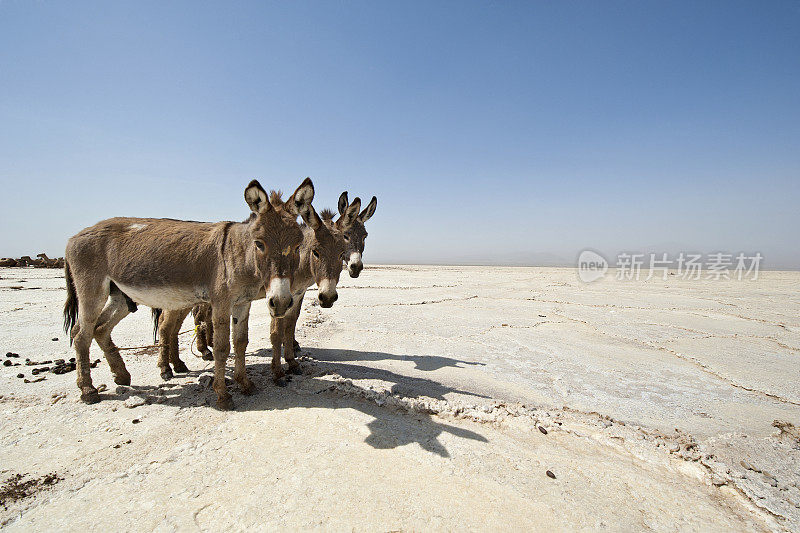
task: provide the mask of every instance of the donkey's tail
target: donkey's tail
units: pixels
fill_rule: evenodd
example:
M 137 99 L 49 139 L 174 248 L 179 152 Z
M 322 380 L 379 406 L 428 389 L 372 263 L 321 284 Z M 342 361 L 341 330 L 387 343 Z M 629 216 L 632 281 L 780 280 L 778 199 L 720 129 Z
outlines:
M 67 293 L 67 298 L 65 304 L 63 313 L 64 319 L 64 328 L 65 332 L 70 338 L 70 344 L 72 344 L 72 337 L 71 332 L 73 325 L 77 322 L 78 308 L 78 299 L 69 263 L 65 261 L 65 277 Z
M 159 320 L 164 310 L 157 308 L 152 308 L 153 330 L 153 335 L 154 343 L 158 343 Z

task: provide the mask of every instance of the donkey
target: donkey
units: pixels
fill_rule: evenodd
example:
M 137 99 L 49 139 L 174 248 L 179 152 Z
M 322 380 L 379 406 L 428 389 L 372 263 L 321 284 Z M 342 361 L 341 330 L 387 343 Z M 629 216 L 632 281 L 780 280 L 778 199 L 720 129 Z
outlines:
M 313 182 L 307 178 L 286 202 L 276 207 L 271 204 L 266 192 L 256 180 L 251 181 L 243 193 L 252 213 L 245 222 L 204 223 L 167 219 L 115 218 L 103 221 L 78 233 L 68 240 L 65 256 L 67 295 L 64 311 L 64 326 L 74 343 L 77 356 L 77 384 L 81 391 L 81 400 L 91 404 L 101 400 L 97 390 L 92 384 L 89 361 L 89 349 L 93 337 L 103 350 L 117 384 L 129 385 L 131 378 L 109 333 L 129 312 L 128 299 L 150 307 L 170 310 L 190 308 L 197 303 L 211 303 L 213 307 L 215 372 L 213 384 L 219 409 L 233 409 L 233 402 L 225 383 L 225 367 L 230 348 L 230 321 L 234 317 L 235 378 L 243 393 L 251 394 L 255 388 L 246 374 L 244 357 L 247 340 L 247 321 L 251 300 L 264 290 L 271 315 L 282 318 L 294 303 L 291 291 L 292 276 L 298 265 L 303 233 L 296 219 L 298 214 L 308 221 L 314 194 Z
M 348 272 L 351 278 L 357 278 L 360 274 L 363 268 L 362 256 L 364 251 L 366 238 L 368 234 L 365 227 L 365 223 L 373 216 L 377 206 L 377 199 L 374 195 L 366 208 L 359 214 L 351 228 L 346 232 L 345 240 L 347 241 L 346 260 Z M 340 196 L 338 202 L 338 211 L 342 216 L 350 204 L 348 204 L 348 194 L 345 190 Z
M 274 383 L 285 386 L 285 374 L 280 366 L 281 344 L 287 345 L 285 357 L 291 372 L 299 374 L 300 368 L 294 357 L 294 330 L 306 290 L 315 283 L 319 286 L 318 299 L 322 307 L 329 309 L 338 298 L 336 289 L 347 247 L 346 234 L 356 221 L 360 207 L 360 199 L 356 198 L 347 208 L 337 221 L 332 221 L 335 215 L 332 211 L 324 210 L 321 218 L 311 206 L 306 224 L 302 226 L 303 236 L 298 267 L 294 273 L 291 287 L 293 303 L 283 318 L 273 315 L 271 322 L 271 340 L 273 347 L 272 374 Z M 178 371 L 186 366 L 178 356 L 177 334 L 181 324 L 188 314 L 189 309 L 164 312 L 157 324 L 162 341 L 158 365 L 163 379 L 172 378 L 169 363 Z M 206 318 L 212 313 L 211 305 L 201 304 L 193 309 L 197 331 L 199 350 L 215 332 Z M 271 201 L 276 203 L 281 202 L 279 193 L 272 192 Z

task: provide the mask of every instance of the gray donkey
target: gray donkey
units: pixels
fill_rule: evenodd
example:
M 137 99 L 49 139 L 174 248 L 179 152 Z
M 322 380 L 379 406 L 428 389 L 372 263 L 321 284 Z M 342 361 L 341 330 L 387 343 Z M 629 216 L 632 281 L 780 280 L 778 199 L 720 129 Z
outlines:
M 273 380 L 280 385 L 285 384 L 284 373 L 280 365 L 281 352 L 280 347 L 291 331 L 290 347 L 294 341 L 294 329 L 305 292 L 315 282 L 319 288 L 318 297 L 321 307 L 330 308 L 338 298 L 336 290 L 347 248 L 347 232 L 353 228 L 359 214 L 360 199 L 356 198 L 353 203 L 347 206 L 338 220 L 333 222 L 334 212 L 325 210 L 321 218 L 311 206 L 306 225 L 302 226 L 303 236 L 298 267 L 294 273 L 291 287 L 293 304 L 283 318 L 272 315 L 271 338 L 273 346 L 273 360 L 272 364 Z M 163 379 L 169 379 L 173 376 L 169 364 L 178 372 L 187 371 L 185 364 L 178 356 L 178 331 L 190 309 L 164 311 L 161 316 L 153 315 L 161 338 L 161 347 L 158 364 Z M 192 308 L 197 329 L 198 345 L 201 352 L 216 328 L 208 323 L 207 317 L 212 313 L 212 307 L 205 303 Z M 297 372 L 299 368 L 291 348 L 287 348 L 286 358 L 290 371 Z M 272 192 L 270 199 L 273 203 L 281 202 L 280 193 Z M 265 296 L 262 292 L 257 299 Z
M 230 348 L 230 321 L 234 317 L 235 378 L 244 394 L 251 394 L 255 387 L 246 375 L 244 358 L 247 339 L 247 319 L 251 300 L 264 290 L 272 317 L 283 317 L 294 303 L 291 291 L 292 276 L 297 269 L 303 233 L 295 218 L 299 215 L 308 222 L 315 188 L 308 177 L 286 202 L 274 206 L 257 180 L 253 180 L 243 193 L 252 213 L 245 222 L 204 223 L 166 219 L 116 218 L 103 221 L 76 234 L 67 242 L 65 273 L 68 294 L 64 310 L 64 326 L 74 342 L 77 355 L 77 382 L 83 402 L 95 403 L 101 398 L 90 380 L 89 349 L 93 337 L 103 350 L 117 384 L 129 385 L 131 377 L 110 335 L 111 331 L 131 310 L 130 300 L 150 307 L 171 310 L 190 308 L 197 303 L 210 303 L 213 307 L 215 371 L 213 385 L 220 409 L 233 409 L 233 402 L 225 383 L 225 367 Z
M 365 241 L 368 234 L 365 227 L 365 223 L 373 216 L 377 206 L 377 199 L 374 195 L 366 208 L 358 216 L 351 229 L 346 232 L 345 238 L 347 245 L 345 260 L 350 277 L 357 278 L 360 274 L 363 268 L 362 256 L 365 248 Z M 348 206 L 348 194 L 345 190 L 340 196 L 338 202 L 338 212 L 343 215 Z

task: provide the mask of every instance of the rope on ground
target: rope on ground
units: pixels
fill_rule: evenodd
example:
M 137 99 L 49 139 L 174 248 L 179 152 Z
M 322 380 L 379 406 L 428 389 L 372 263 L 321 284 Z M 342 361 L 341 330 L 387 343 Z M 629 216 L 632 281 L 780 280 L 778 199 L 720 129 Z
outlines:
M 118 348 L 119 351 L 134 350 L 140 349 L 155 348 L 160 348 L 162 344 L 158 344 L 146 345 L 142 346 L 130 347 L 124 347 Z M 189 329 L 178 333 L 178 336 L 194 331 L 194 329 Z

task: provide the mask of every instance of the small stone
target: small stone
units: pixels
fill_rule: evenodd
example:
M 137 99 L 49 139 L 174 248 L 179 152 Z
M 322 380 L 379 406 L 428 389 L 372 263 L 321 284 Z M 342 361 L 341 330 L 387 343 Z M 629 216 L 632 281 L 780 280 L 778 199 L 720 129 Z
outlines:
M 757 471 L 749 462 L 743 459 L 743 460 L 740 461 L 740 465 L 747 470 Z
M 133 419 L 132 422 L 134 424 L 138 424 L 140 421 L 140 419 Z
M 18 375 L 17 373 L 17 378 L 24 378 L 24 374 L 23 373 L 19 373 Z
M 504 327 L 508 327 L 508 324 L 506 323 L 504 323 L 500 326 Z
M 3 363 L 3 365 L 7 367 L 12 366 L 13 362 L 12 361 L 7 359 Z
M 144 399 L 135 396 L 131 396 L 124 401 L 123 404 L 126 408 L 135 408 L 143 405 L 146 403 Z
M 97 387 L 97 391 L 99 392 L 103 392 L 107 390 L 107 385 L 105 384 L 101 384 Z
M 542 434 L 547 435 L 548 433 L 548 432 L 544 427 L 540 426 L 538 426 L 538 429 Z
M 56 341 L 60 340 L 56 337 L 52 338 L 52 341 Z
M 545 315 L 539 314 L 538 316 L 542 318 L 544 318 L 547 316 Z
M 556 479 L 556 477 L 554 473 L 552 471 L 548 470 L 546 471 L 546 475 L 552 479 Z
M 63 359 L 56 359 L 55 361 L 54 359 L 54 364 L 61 365 L 65 364 L 65 360 Z
M 31 372 L 33 375 L 37 375 L 39 373 L 39 369 L 34 368 L 34 369 L 31 370 Z
M 676 453 L 680 451 L 680 444 L 676 443 L 674 443 L 670 448 L 669 452 Z
M 774 477 L 764 474 L 763 477 L 764 477 L 764 481 L 773 487 L 777 487 L 778 485 L 777 481 Z

